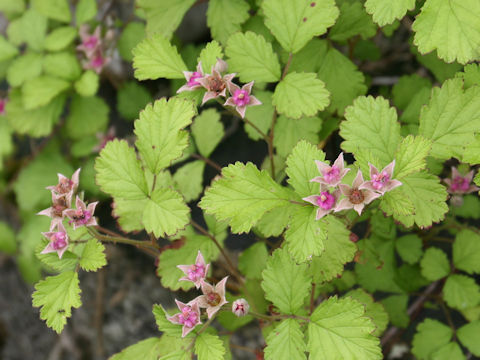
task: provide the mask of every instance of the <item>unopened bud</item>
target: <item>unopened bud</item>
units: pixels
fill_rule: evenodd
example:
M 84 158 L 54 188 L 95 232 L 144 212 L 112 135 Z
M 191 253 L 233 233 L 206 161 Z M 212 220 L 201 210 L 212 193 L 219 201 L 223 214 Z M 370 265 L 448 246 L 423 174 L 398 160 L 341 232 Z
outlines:
M 245 299 L 241 298 L 242 299 L 235 300 L 233 303 L 232 307 L 232 311 L 237 317 L 241 317 L 247 315 L 249 311 L 249 305 L 247 301 Z

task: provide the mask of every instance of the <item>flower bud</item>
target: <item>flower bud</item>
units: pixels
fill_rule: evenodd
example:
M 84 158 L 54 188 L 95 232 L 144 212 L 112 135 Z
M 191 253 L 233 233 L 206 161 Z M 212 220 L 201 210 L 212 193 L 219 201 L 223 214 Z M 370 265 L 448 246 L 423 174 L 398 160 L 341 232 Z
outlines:
M 249 305 L 247 301 L 245 299 L 241 298 L 242 299 L 235 300 L 233 303 L 232 307 L 232 311 L 237 317 L 241 317 L 247 315 L 249 311 Z

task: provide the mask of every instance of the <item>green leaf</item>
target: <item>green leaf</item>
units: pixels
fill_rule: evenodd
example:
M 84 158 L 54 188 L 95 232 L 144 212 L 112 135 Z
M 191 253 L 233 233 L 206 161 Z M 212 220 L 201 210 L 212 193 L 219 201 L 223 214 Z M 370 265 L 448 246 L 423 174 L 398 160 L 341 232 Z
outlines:
M 45 56 L 43 60 L 43 67 L 45 75 L 48 75 L 71 81 L 73 81 L 79 78 L 81 74 L 81 69 L 76 56 L 68 52 L 59 52 L 61 53 L 50 54 Z
M 129 346 L 123 350 L 119 353 L 113 355 L 109 360 L 129 360 L 133 359 L 152 360 L 158 360 L 159 356 L 163 354 L 161 338 L 156 337 L 152 337 L 141 341 Z
M 272 102 L 272 93 L 268 91 L 256 91 L 255 96 L 262 102 L 262 106 L 253 106 L 248 109 L 248 120 L 252 123 L 265 134 L 267 134 L 269 130 L 272 123 L 272 119 L 274 112 L 274 108 Z M 262 135 L 255 129 L 251 126 L 245 123 L 244 126 L 246 132 L 251 139 L 256 140 L 263 139 Z
M 246 277 L 256 279 L 262 279 L 262 271 L 265 269 L 268 256 L 269 255 L 266 246 L 264 242 L 259 242 L 254 244 L 247 249 L 240 255 L 238 265 L 239 269 Z
M 81 76 L 74 84 L 75 89 L 78 94 L 87 97 L 96 95 L 99 85 L 99 75 L 95 73 L 95 72 L 91 70 L 86 70 Z
M 147 166 L 153 174 L 158 174 L 162 169 L 171 165 L 172 161 L 180 157 L 185 149 L 188 145 L 188 133 L 183 129 L 191 123 L 192 119 L 196 112 L 193 102 L 178 98 L 171 98 L 168 102 L 163 98 L 148 106 L 140 113 L 139 120 L 135 122 L 135 134 L 137 135 L 136 146 L 145 161 Z
M 334 41 L 343 42 L 359 34 L 364 40 L 375 35 L 377 28 L 372 19 L 365 11 L 361 2 L 343 2 L 340 6 L 340 15 L 335 24 L 329 31 L 329 38 Z
M 410 51 L 416 55 L 416 59 L 420 64 L 424 66 L 433 73 L 435 77 L 439 82 L 443 82 L 446 80 L 454 77 L 459 70 L 460 72 L 463 66 L 456 62 L 452 63 L 447 63 L 438 58 L 436 51 L 423 55 L 419 53 L 416 47 L 412 45 Z
M 412 91 L 413 88 L 420 90 L 427 89 L 431 91 L 432 85 L 429 79 L 420 76 L 416 74 L 411 75 L 405 75 L 401 77 L 398 81 L 393 87 L 392 91 L 393 99 L 393 104 L 401 110 L 405 110 L 417 93 Z
M 15 60 L 9 67 L 7 71 L 7 80 L 12 87 L 17 87 L 21 85 L 26 81 L 32 78 L 34 78 L 40 75 L 42 71 L 43 65 L 43 59 L 42 55 L 33 52 L 29 52 L 24 54 Z
M 457 79 L 448 80 L 443 84 L 442 88 L 434 88 L 432 92 L 430 103 L 422 109 L 420 117 L 420 123 L 419 134 L 433 141 L 431 155 L 437 158 L 444 160 L 454 156 L 460 159 L 464 151 L 464 147 L 474 141 L 476 133 L 480 125 L 480 87 L 472 87 L 463 92 L 463 80 Z
M 369 317 L 373 322 L 376 326 L 376 328 L 372 335 L 380 336 L 385 330 L 389 322 L 389 317 L 382 304 L 375 302 L 374 298 L 363 289 L 358 289 L 350 291 L 344 295 L 345 299 L 349 297 L 357 301 L 365 306 L 365 315 Z
M 205 161 L 198 160 L 188 163 L 177 170 L 173 176 L 174 182 L 175 180 L 177 190 L 182 194 L 184 198 L 187 203 L 198 199 L 203 190 L 203 174 L 205 167 Z
M 75 270 L 79 261 L 78 257 L 75 252 L 70 251 L 66 251 L 60 260 L 57 253 L 55 252 L 45 254 L 41 254 L 41 251 L 46 247 L 48 243 L 47 239 L 43 238 L 39 244 L 36 248 L 35 254 L 36 256 L 48 270 L 52 270 L 58 272 L 71 271 Z M 80 247 L 84 245 L 83 244 L 78 246 Z
M 68 23 L 71 21 L 71 15 L 68 0 L 32 0 L 33 8 L 45 16 L 58 21 Z
M 372 334 L 375 330 L 375 326 L 371 320 L 365 316 L 365 310 L 364 305 L 352 299 L 347 298 L 341 299 L 337 299 L 337 297 L 332 297 L 327 300 L 322 302 L 316 309 L 311 316 L 311 321 L 308 326 L 308 339 L 307 348 L 310 353 L 310 357 L 318 360 L 329 359 L 331 354 L 335 354 L 337 358 L 367 360 L 378 359 L 382 359 L 379 339 Z
M 480 263 L 478 260 L 480 257 L 480 236 L 476 233 L 470 230 L 463 230 L 457 234 L 455 241 L 453 245 L 453 260 L 455 267 L 466 272 L 470 274 L 476 273 L 480 273 Z
M 431 354 L 440 347 L 449 343 L 452 336 L 452 330 L 444 324 L 436 320 L 431 319 L 427 319 L 417 326 L 417 332 L 413 339 L 412 346 L 412 352 L 418 359 L 429 359 Z
M 48 19 L 44 16 L 35 10 L 34 8 L 30 7 L 23 15 L 21 19 L 21 24 L 19 24 L 19 29 L 21 29 L 22 35 L 22 41 L 25 41 L 29 47 L 33 50 L 38 51 L 42 50 L 44 45 L 48 26 Z
M 395 178 L 401 179 L 406 176 L 424 169 L 426 166 L 426 158 L 430 151 L 432 142 L 431 141 L 420 136 L 415 137 L 410 135 L 402 140 L 397 149 L 395 155 Z
M 325 88 L 324 83 L 316 77 L 316 74 L 310 73 L 300 73 L 292 72 L 287 75 L 276 87 L 272 100 L 274 105 L 279 113 L 287 116 L 291 118 L 297 119 L 303 116 L 314 116 L 317 112 L 326 108 L 329 103 L 329 93 Z
M 271 44 L 267 42 L 262 35 L 258 35 L 252 32 L 236 33 L 229 38 L 226 49 L 226 54 L 229 58 L 229 63 L 232 72 L 239 73 L 239 77 L 242 82 L 248 82 L 252 81 L 261 82 L 275 82 L 280 79 L 281 71 L 277 56 L 274 52 Z
M 468 309 L 480 304 L 480 287 L 473 278 L 463 275 L 455 274 L 448 277 L 443 289 L 443 298 L 450 307 L 462 310 Z
M 479 64 L 469 64 L 464 67 L 463 72 L 457 73 L 456 76 L 462 78 L 464 81 L 464 88 L 467 89 L 475 85 L 480 85 L 480 68 Z
M 77 5 L 75 13 L 77 26 L 78 26 L 87 22 L 93 19 L 97 13 L 97 4 L 96 0 L 80 0 Z
M 306 140 L 315 144 L 319 142 L 319 138 L 318 134 L 322 125 L 322 120 L 317 117 L 305 117 L 298 119 L 292 119 L 282 115 L 278 117 L 274 130 L 275 135 L 273 143 L 279 155 L 286 157 L 290 154 L 299 141 Z
M 247 2 L 243 0 L 210 0 L 207 12 L 207 24 L 211 31 L 212 38 L 213 38 L 223 44 L 227 42 L 228 38 L 234 33 L 241 30 L 241 24 L 245 22 L 249 17 L 249 6 Z
M 133 57 L 132 50 L 146 37 L 145 32 L 145 25 L 140 22 L 130 22 L 124 29 L 118 40 L 117 46 L 120 56 L 126 61 L 132 61 Z
M 472 354 L 476 356 L 480 356 L 480 348 L 478 340 L 478 335 L 480 332 L 480 320 L 477 320 L 465 325 L 461 327 L 457 330 L 457 335 L 460 341 Z
M 62 50 L 72 43 L 77 35 L 77 31 L 74 27 L 68 26 L 63 26 L 65 27 L 60 27 L 54 30 L 46 37 L 45 42 L 45 48 L 50 51 L 57 51 Z
M 380 0 L 367 0 L 365 3 L 365 7 L 367 12 L 372 15 L 373 19 L 378 25 L 382 27 L 388 24 L 392 24 L 396 19 L 401 20 L 406 14 L 407 10 L 411 10 L 415 8 L 415 0 L 394 0 L 387 3 L 387 2 Z
M 178 324 L 174 324 L 170 322 L 167 318 L 169 315 L 165 310 L 162 305 L 155 304 L 152 311 L 156 321 L 157 326 L 159 330 L 167 335 L 174 337 L 180 337 L 182 333 L 182 328 Z
M 133 66 L 135 70 L 135 77 L 139 80 L 144 80 L 149 79 L 154 80 L 159 78 L 180 79 L 184 79 L 183 71 L 186 70 L 186 66 L 178 53 L 176 48 L 165 38 L 161 35 L 157 34 L 145 39 L 136 46 L 133 50 Z
M 8 60 L 14 57 L 18 54 L 18 49 L 13 45 L 7 41 L 3 35 L 0 35 L 0 61 L 3 61 Z
M 95 271 L 101 268 L 107 264 L 105 253 L 104 254 L 105 249 L 104 245 L 95 239 L 92 239 L 87 242 L 81 255 L 79 263 L 81 268 L 86 271 Z
M 432 359 L 441 360 L 464 360 L 466 359 L 458 343 L 454 342 L 447 343 L 449 344 L 444 345 L 437 350 L 432 353 L 431 357 Z
M 191 127 L 192 134 L 194 138 L 196 146 L 201 154 L 205 157 L 208 158 L 220 142 L 224 134 L 224 130 L 223 125 L 220 120 L 221 116 L 215 109 L 207 109 L 195 118 Z
M 20 13 L 24 11 L 25 9 L 25 0 L 9 1 L 11 0 L 0 0 L 0 11 L 7 13 Z
M 293 213 L 296 209 L 295 204 L 289 203 L 285 203 L 283 206 L 277 207 L 270 211 L 265 214 L 259 221 L 254 228 L 264 237 L 279 236 L 287 226 Z
M 140 163 L 137 159 L 134 149 L 128 146 L 128 143 L 124 140 L 115 140 L 109 141 L 96 159 L 95 166 L 97 183 L 103 191 L 108 193 L 113 196 L 133 200 L 143 200 L 148 192 L 147 185 Z
M 423 244 L 421 238 L 414 234 L 408 234 L 410 235 L 405 235 L 401 237 L 396 240 L 395 245 L 397 251 L 401 258 L 406 262 L 410 264 L 414 264 L 418 262 L 422 256 L 423 252 L 422 248 Z
M 0 222 L 0 232 L 2 235 L 0 238 L 0 252 L 2 252 L 11 255 L 15 254 L 17 250 L 17 245 L 15 237 L 15 234 L 11 228 L 8 224 L 4 222 Z
M 439 58 L 449 63 L 456 60 L 461 64 L 480 59 L 480 38 L 478 35 L 480 32 L 480 4 L 474 0 L 467 0 L 460 2 L 445 2 L 441 0 L 427 0 L 412 26 L 415 33 L 414 44 L 418 46 L 419 51 L 423 54 L 436 50 Z
M 314 36 L 319 36 L 325 33 L 328 27 L 332 26 L 339 15 L 339 11 L 335 5 L 335 0 L 321 0 L 313 2 L 309 0 L 264 0 L 261 7 L 265 15 L 265 24 L 287 52 L 295 53 L 302 49 Z
M 128 120 L 133 120 L 138 118 L 140 111 L 144 109 L 148 103 L 152 102 L 152 97 L 149 91 L 145 87 L 141 86 L 138 82 L 132 81 L 126 83 L 123 87 L 118 90 L 117 95 L 117 108 L 121 116 Z
M 381 302 L 386 310 L 388 314 L 390 322 L 394 325 L 402 328 L 406 328 L 410 322 L 410 318 L 407 312 L 408 299 L 408 295 L 393 295 L 388 297 L 381 300 Z
M 307 272 L 307 264 L 296 264 L 286 249 L 277 249 L 267 261 L 267 267 L 262 273 L 263 280 L 261 285 L 265 293 L 265 297 L 275 305 L 282 313 L 291 314 L 297 313 L 303 305 L 305 300 L 310 295 L 311 279 Z
M 395 156 L 395 152 L 401 140 L 400 131 L 400 126 L 397 120 L 397 115 L 395 109 L 389 105 L 388 101 L 381 97 L 374 98 L 369 96 L 367 97 L 360 97 L 355 100 L 352 106 L 348 107 L 345 111 L 345 119 L 340 126 L 340 135 L 345 139 L 341 146 L 344 151 L 356 154 L 360 150 L 366 149 L 370 151 L 373 156 L 377 157 L 380 162 L 382 167 L 390 163 Z
M 433 247 L 426 250 L 420 264 L 421 266 L 421 272 L 423 276 L 429 280 L 434 281 L 438 280 L 447 276 L 450 272 L 450 265 L 446 254 L 440 249 Z
M 472 164 L 472 165 L 480 163 L 480 134 L 476 134 L 474 141 L 469 144 L 466 146 L 462 157 L 461 162 Z
M 147 22 L 147 33 L 150 34 L 158 33 L 166 38 L 170 38 L 181 22 L 185 14 L 195 1 L 196 0 L 164 0 L 160 1 L 154 0 L 138 0 L 137 5 L 144 11 Z
M 266 171 L 260 171 L 251 163 L 243 164 L 238 162 L 222 169 L 222 177 L 214 181 L 211 187 L 207 189 L 199 205 L 206 213 L 214 215 L 217 220 L 227 220 L 233 233 L 249 232 L 252 226 L 256 224 L 266 212 L 283 205 L 289 198 L 290 194 L 287 190 L 276 183 L 269 175 Z
M 69 137 L 73 139 L 81 139 L 89 135 L 95 135 L 96 133 L 105 131 L 108 123 L 108 118 L 109 108 L 103 99 L 95 96 L 89 97 L 76 96 L 74 96 L 71 104 L 70 111 L 66 121 L 66 131 Z
M 294 319 L 285 319 L 271 331 L 266 340 L 267 346 L 264 351 L 266 360 L 305 360 L 307 359 L 305 354 L 306 346 L 303 333 L 298 322 Z
M 23 85 L 22 90 L 22 96 L 24 107 L 28 110 L 38 108 L 51 102 L 59 94 L 67 89 L 71 85 L 67 81 L 54 77 L 42 75 L 32 79 L 27 80 Z
M 40 314 L 40 318 L 47 321 L 47 326 L 60 333 L 65 325 L 67 320 L 71 315 L 71 311 L 72 307 L 77 308 L 81 306 L 80 292 L 78 274 L 73 271 L 67 271 L 58 275 L 48 277 L 44 280 L 38 282 L 35 286 L 36 291 L 32 295 L 34 307 L 41 307 Z
M 211 334 L 203 332 L 196 338 L 195 343 L 195 352 L 198 356 L 198 360 L 223 360 L 226 352 L 224 346 L 223 341 L 216 335 Z
M 203 73 L 210 73 L 212 68 L 217 62 L 218 59 L 223 59 L 223 51 L 221 45 L 217 41 L 213 40 L 213 41 L 207 43 L 205 47 L 201 51 L 197 59 L 197 63 L 201 62 Z
M 455 207 L 451 208 L 452 213 L 457 216 L 467 218 L 476 219 L 480 219 L 480 199 L 475 195 L 464 195 L 463 198 L 463 204 L 459 207 Z

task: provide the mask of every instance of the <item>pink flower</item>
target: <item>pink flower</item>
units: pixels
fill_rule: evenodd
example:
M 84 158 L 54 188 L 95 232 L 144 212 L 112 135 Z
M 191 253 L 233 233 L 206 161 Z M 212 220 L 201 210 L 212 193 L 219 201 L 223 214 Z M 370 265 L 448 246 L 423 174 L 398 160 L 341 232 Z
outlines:
M 106 145 L 109 141 L 111 141 L 116 138 L 116 132 L 114 127 L 110 127 L 107 131 L 106 133 L 97 133 L 95 137 L 99 140 L 99 144 L 95 146 L 92 150 L 92 151 L 97 152 L 101 151 Z
M 366 181 L 359 189 L 367 189 L 378 192 L 383 195 L 385 192 L 393 190 L 397 187 L 403 185 L 399 180 L 392 179 L 395 165 L 395 160 L 394 160 L 389 164 L 380 172 L 378 171 L 376 167 L 369 163 L 370 171 L 370 181 Z
M 226 97 L 227 88 L 236 74 L 235 73 L 223 75 L 222 77 L 221 72 L 226 71 L 227 67 L 226 62 L 220 59 L 217 59 L 217 63 L 212 67 L 211 74 L 206 74 L 202 77 L 195 80 L 202 85 L 207 91 L 204 95 L 202 102 L 202 105 L 209 100 L 222 96 L 222 97 Z
M 237 317 L 241 317 L 247 315 L 249 311 L 249 305 L 247 301 L 245 299 L 241 298 L 234 301 L 232 305 L 232 311 Z
M 205 278 L 208 272 L 210 264 L 206 264 L 203 256 L 199 250 L 194 265 L 179 265 L 176 267 L 184 272 L 186 276 L 179 279 L 179 281 L 190 281 L 194 283 L 197 289 L 200 288 L 202 282 Z
M 303 200 L 308 202 L 318 207 L 316 215 L 316 220 L 318 220 L 329 213 L 334 210 L 336 203 L 340 196 L 340 191 L 336 190 L 332 193 L 328 192 L 326 186 L 322 184 L 319 195 L 313 195 L 303 198 Z
M 8 100 L 5 98 L 0 98 L 0 115 L 5 115 L 5 111 L 6 105 Z
M 110 60 L 110 58 L 106 57 L 104 57 L 102 52 L 101 49 L 97 49 L 87 60 L 87 61 L 83 63 L 83 68 L 86 70 L 92 70 L 96 72 L 99 75 L 103 68 Z
M 339 185 L 341 193 L 346 197 L 341 200 L 337 206 L 334 211 L 337 212 L 339 211 L 353 208 L 360 216 L 365 205 L 370 203 L 375 199 L 381 196 L 380 194 L 368 189 L 363 189 L 361 188 L 364 183 L 363 175 L 359 169 L 357 175 L 353 182 L 352 186 L 341 184 Z
M 76 200 L 76 209 L 69 209 L 64 211 L 64 215 L 71 219 L 68 223 L 73 224 L 74 231 L 77 227 L 86 226 L 94 226 L 98 225 L 95 218 L 93 216 L 96 206 L 98 202 L 91 203 L 87 206 L 77 195 Z
M 81 40 L 81 44 L 77 46 L 77 50 L 82 51 L 89 57 L 96 51 L 100 48 L 101 44 L 101 30 L 100 26 L 97 26 L 92 34 L 89 33 L 89 25 L 81 25 L 79 32 Z
M 68 204 L 70 206 L 71 197 L 77 188 L 79 183 L 79 174 L 82 168 L 78 168 L 74 173 L 70 179 L 61 174 L 57 173 L 58 179 L 58 184 L 54 186 L 50 186 L 45 189 L 53 191 L 51 192 L 60 195 L 69 194 L 70 198 Z
M 228 89 L 232 97 L 228 98 L 224 105 L 234 106 L 236 110 L 242 118 L 244 118 L 247 105 L 248 106 L 254 106 L 262 104 L 257 98 L 251 95 L 251 90 L 255 81 L 249 83 L 242 86 L 241 88 L 232 82 L 228 83 Z
M 57 194 L 52 191 L 52 206 L 37 213 L 37 215 L 42 215 L 47 216 L 52 218 L 50 227 L 50 231 L 63 221 L 65 214 L 65 210 L 69 208 L 71 203 L 71 193 L 61 194 Z
M 67 241 L 69 240 L 68 235 L 62 223 L 58 223 L 58 231 L 54 232 L 50 231 L 51 232 L 42 232 L 42 235 L 46 237 L 49 241 L 49 243 L 41 252 L 41 254 L 45 254 L 53 252 L 57 252 L 60 259 L 63 255 L 66 250 L 67 250 L 69 242 Z
M 473 170 L 470 171 L 464 176 L 461 175 L 456 167 L 451 167 L 451 179 L 447 178 L 442 180 L 448 185 L 449 185 L 448 192 L 452 194 L 466 194 L 474 192 L 480 190 L 480 188 L 476 186 L 471 184 L 474 174 Z
M 198 303 L 199 307 L 206 308 L 207 314 L 209 319 L 220 309 L 222 305 L 228 303 L 225 297 L 225 287 L 228 276 L 217 283 L 215 287 L 208 283 L 202 280 L 201 286 L 203 294 L 195 299 Z
M 198 81 L 198 79 L 202 78 L 204 76 L 201 63 L 200 61 L 198 64 L 195 72 L 191 72 L 185 71 L 183 73 L 187 81 L 184 85 L 177 90 L 177 93 L 180 93 L 184 91 L 192 91 L 196 89 L 201 88 L 202 86 Z
M 181 312 L 166 318 L 171 322 L 175 324 L 179 324 L 183 325 L 182 332 L 182 337 L 185 337 L 190 332 L 194 329 L 194 327 L 201 323 L 200 318 L 200 312 L 198 303 L 195 300 L 190 302 L 187 304 L 181 302 L 177 300 L 175 300 L 176 303 Z
M 315 162 L 319 171 L 322 175 L 314 178 L 309 181 L 313 182 L 317 182 L 328 185 L 334 187 L 338 185 L 342 179 L 350 170 L 349 168 L 344 168 L 344 160 L 343 153 L 340 153 L 332 166 L 329 166 L 327 163 L 315 160 Z

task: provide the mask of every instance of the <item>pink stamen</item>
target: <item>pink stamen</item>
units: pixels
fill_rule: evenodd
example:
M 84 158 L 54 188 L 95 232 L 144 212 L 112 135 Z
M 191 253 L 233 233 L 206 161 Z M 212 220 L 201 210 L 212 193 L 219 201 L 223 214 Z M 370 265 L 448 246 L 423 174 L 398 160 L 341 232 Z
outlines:
M 91 66 L 96 69 L 100 68 L 104 65 L 105 61 L 105 59 L 100 55 L 96 55 L 91 61 Z
M 386 171 L 383 171 L 380 173 L 372 176 L 372 186 L 377 190 L 381 190 L 390 179 L 390 177 Z
M 465 178 L 461 176 L 456 176 L 458 177 L 453 178 L 452 185 L 451 183 L 451 188 L 452 192 L 467 192 L 470 186 L 470 182 Z
M 323 171 L 323 175 L 326 182 L 330 183 L 336 181 L 338 178 L 340 174 L 340 169 L 335 165 L 334 165 L 328 169 Z
M 91 50 L 96 48 L 99 42 L 99 40 L 97 37 L 92 35 L 93 36 L 90 36 L 84 41 L 83 42 L 84 47 Z
M 66 238 L 66 234 L 62 232 L 55 232 L 57 233 L 53 234 L 50 240 L 52 241 L 52 246 L 54 250 L 58 250 L 63 248 L 67 245 Z
M 201 73 L 196 71 L 195 73 L 194 71 L 187 83 L 188 86 L 192 88 L 193 87 L 197 86 L 201 86 L 201 85 L 197 80 L 203 76 Z
M 201 264 L 195 264 L 190 267 L 191 268 L 187 271 L 188 273 L 187 275 L 189 279 L 190 280 L 193 282 L 197 281 L 205 277 L 205 267 Z
M 233 100 L 236 105 L 241 107 L 244 106 L 248 105 L 250 101 L 250 97 L 247 91 L 246 90 L 236 89 L 233 95 Z
M 325 191 L 326 192 L 321 192 L 320 196 L 317 197 L 317 205 L 323 209 L 326 210 L 331 210 L 335 203 L 335 197 L 331 194 L 330 193 Z

